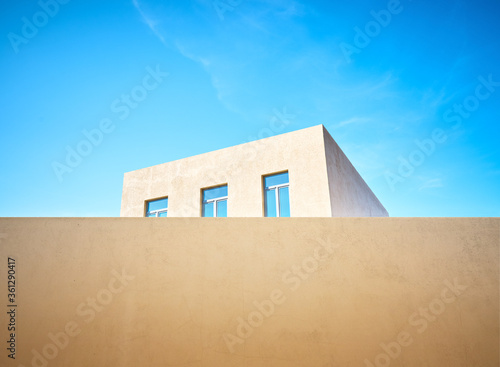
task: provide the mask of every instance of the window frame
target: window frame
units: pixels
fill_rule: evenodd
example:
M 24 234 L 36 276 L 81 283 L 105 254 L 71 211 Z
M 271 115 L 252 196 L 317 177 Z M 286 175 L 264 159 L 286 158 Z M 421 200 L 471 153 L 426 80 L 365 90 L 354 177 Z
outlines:
M 154 217 L 158 218 L 161 213 L 167 213 L 167 218 L 168 216 L 168 196 L 147 200 L 145 200 L 144 217 L 148 218 L 152 218 Z M 149 203 L 156 201 L 163 200 L 167 198 L 167 206 L 166 208 L 149 211 L 148 210 Z M 147 214 L 155 214 L 154 216 L 150 216 Z
M 216 218 L 217 218 L 217 203 L 221 201 L 225 201 L 228 202 L 228 199 L 229 195 L 218 197 L 213 199 L 205 200 L 203 198 L 204 194 L 203 196 L 205 190 L 209 190 L 225 186 L 227 188 L 227 192 L 229 192 L 227 183 L 223 184 L 217 185 L 216 186 L 212 186 L 204 188 L 201 189 L 201 217 L 207 218 L 211 218 L 204 215 L 204 205 L 206 204 L 213 203 L 213 211 L 214 215 L 211 217 Z
M 286 171 L 282 171 L 269 174 L 262 175 L 263 198 L 263 207 L 264 217 L 268 217 L 266 214 L 267 210 L 266 203 L 267 205 L 266 195 L 266 191 L 274 190 L 275 192 L 276 217 L 281 217 L 280 200 L 280 188 L 288 187 L 288 195 L 290 195 L 290 183 L 289 170 L 284 170 Z M 287 173 L 288 175 L 288 182 L 286 183 L 266 187 L 265 182 L 265 178 L 277 175 Z M 288 205 L 290 206 L 290 201 Z M 289 209 L 290 212 L 290 207 Z

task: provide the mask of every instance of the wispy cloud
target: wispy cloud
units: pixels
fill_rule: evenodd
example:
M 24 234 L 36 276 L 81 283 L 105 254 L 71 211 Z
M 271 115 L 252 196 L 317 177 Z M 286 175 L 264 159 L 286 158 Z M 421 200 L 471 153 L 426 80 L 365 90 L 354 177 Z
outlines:
M 419 186 L 418 191 L 421 191 L 426 189 L 439 188 L 444 187 L 444 184 L 442 179 L 440 178 L 436 178 L 432 179 L 428 179 L 426 180 Z
M 346 120 L 344 120 L 332 126 L 334 127 L 331 128 L 336 129 L 347 125 L 363 123 L 370 121 L 370 119 L 369 118 L 361 117 L 353 117 Z
M 195 62 L 200 64 L 207 70 L 211 63 L 209 59 L 207 57 L 203 57 L 195 55 L 194 53 L 189 51 L 187 47 L 182 44 L 179 40 L 174 41 L 174 45 L 180 54 L 189 59 Z
M 350 70 L 339 73 L 341 57 L 325 47 L 323 43 L 312 40 L 309 32 L 305 29 L 301 18 L 312 12 L 309 6 L 293 0 L 261 0 L 253 2 L 245 2 L 222 23 L 218 20 L 210 0 L 196 0 L 195 5 L 190 5 L 190 13 L 183 17 L 185 10 L 181 5 L 165 5 L 153 12 L 148 0 L 131 0 L 149 28 L 168 48 L 172 47 L 183 56 L 197 63 L 207 74 L 217 97 L 223 107 L 248 121 L 255 121 L 261 108 L 269 109 L 265 102 L 275 98 L 277 102 L 268 102 L 272 105 L 282 103 L 306 106 L 311 115 L 309 119 L 338 129 L 346 126 L 357 127 L 369 122 L 372 130 L 379 122 L 379 129 L 394 129 L 403 124 L 412 125 L 409 119 L 402 119 L 405 115 L 404 107 L 407 103 L 401 92 L 398 74 L 390 70 L 369 76 L 365 75 L 361 78 Z M 282 86 L 291 81 L 296 87 L 289 91 L 286 101 L 280 101 L 286 89 Z M 301 90 L 315 90 L 304 97 Z M 361 106 L 353 101 L 363 100 Z M 255 90 L 263 91 L 256 95 Z M 340 121 L 332 125 L 331 121 Z
M 139 0 L 132 0 L 132 2 L 134 6 L 140 14 L 142 18 L 142 19 L 148 26 L 151 30 L 162 42 L 162 43 L 166 45 L 166 42 L 164 38 L 158 29 L 158 27 L 159 21 L 152 19 L 150 16 L 146 15 L 138 1 Z

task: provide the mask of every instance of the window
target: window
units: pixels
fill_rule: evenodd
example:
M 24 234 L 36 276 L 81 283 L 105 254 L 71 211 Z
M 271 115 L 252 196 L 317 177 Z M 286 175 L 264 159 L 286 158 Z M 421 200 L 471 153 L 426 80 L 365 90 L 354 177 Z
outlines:
M 203 189 L 202 216 L 205 217 L 227 217 L 227 211 L 228 189 L 227 185 L 207 189 Z
M 162 199 L 147 201 L 146 204 L 146 217 L 167 217 L 168 207 L 168 198 L 162 198 Z
M 265 217 L 290 217 L 289 192 L 289 179 L 288 172 L 281 173 L 272 175 L 264 176 L 264 193 Z

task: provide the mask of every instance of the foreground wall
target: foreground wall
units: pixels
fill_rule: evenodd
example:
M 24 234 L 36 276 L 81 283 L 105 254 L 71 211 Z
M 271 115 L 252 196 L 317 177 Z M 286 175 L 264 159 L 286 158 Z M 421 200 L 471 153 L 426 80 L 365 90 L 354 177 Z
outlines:
M 269 218 L 237 219 L 197 218 L 33 219 L 0 219 L 0 308 L 0 366 L 145 366 L 224 367 L 445 366 L 499 366 L 499 219 L 377 218 Z M 17 280 L 9 301 L 7 291 L 9 257 L 11 275 Z M 6 356 L 15 352 L 15 361 Z M 8 331 L 9 323 L 16 331 Z

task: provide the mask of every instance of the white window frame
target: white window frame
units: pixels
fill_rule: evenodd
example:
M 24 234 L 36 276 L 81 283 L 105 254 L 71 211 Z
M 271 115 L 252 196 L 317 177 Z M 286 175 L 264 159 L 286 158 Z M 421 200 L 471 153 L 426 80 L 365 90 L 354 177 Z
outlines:
M 146 213 L 146 217 L 153 217 L 148 214 L 155 214 L 154 218 L 155 217 L 159 217 L 159 214 L 163 213 L 167 213 L 168 216 L 168 208 L 166 209 L 160 209 L 147 212 Z
M 220 201 L 226 201 L 228 200 L 228 196 L 223 196 L 225 197 L 220 197 L 208 200 L 202 202 L 203 207 L 205 204 L 214 203 L 214 216 L 212 217 L 217 217 L 217 203 Z M 202 212 L 202 216 L 205 217 L 204 214 L 203 209 Z
M 288 187 L 289 189 L 289 183 L 285 183 L 285 184 L 274 185 L 264 189 L 269 191 L 271 190 L 275 190 L 276 204 L 276 211 L 277 217 L 281 217 L 280 208 L 280 198 L 279 189 L 281 188 Z
M 149 211 L 147 211 L 147 206 L 148 208 L 149 203 L 164 199 L 167 199 L 168 201 L 168 196 L 166 197 L 156 199 L 146 200 L 146 210 L 145 217 L 153 217 L 153 216 L 149 216 L 149 214 L 154 214 L 154 218 L 155 217 L 159 217 L 159 214 L 163 213 L 167 213 L 167 217 L 168 215 L 168 206 L 165 208 Z

